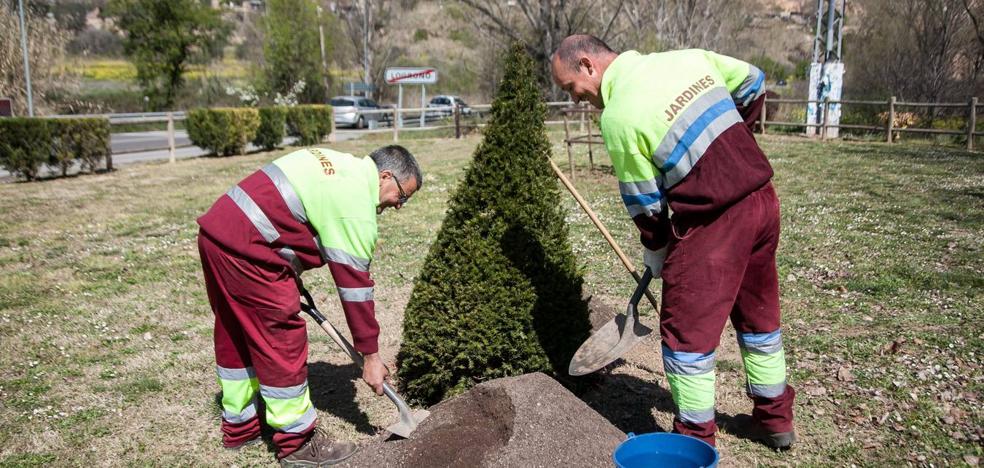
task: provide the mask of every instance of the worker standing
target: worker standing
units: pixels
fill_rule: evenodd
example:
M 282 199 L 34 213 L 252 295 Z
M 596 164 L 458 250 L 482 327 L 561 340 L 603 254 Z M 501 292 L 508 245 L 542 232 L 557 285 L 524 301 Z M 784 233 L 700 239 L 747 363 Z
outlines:
M 334 279 L 356 350 L 366 358 L 362 377 L 380 396 L 388 371 L 377 354 L 379 327 L 374 314 L 373 281 L 368 272 L 378 237 L 376 218 L 388 206 L 399 210 L 420 187 L 423 179 L 417 162 L 405 148 L 396 145 L 380 148 L 363 158 L 322 148 L 301 149 L 279 158 L 236 184 L 197 220 L 200 226 L 198 242 L 208 296 L 215 317 L 214 340 L 218 378 L 222 391 L 222 419 L 223 445 L 232 450 L 260 440 L 258 397 L 265 403 L 265 422 L 275 430 L 273 440 L 282 466 L 318 466 L 340 462 L 357 450 L 353 443 L 333 440 L 322 431 L 316 431 L 317 419 L 308 391 L 306 321 L 298 315 L 301 310 L 297 280 L 302 271 L 327 265 Z
M 786 367 L 781 335 L 776 253 L 779 236 L 779 201 L 770 179 L 774 172 L 750 131 L 764 104 L 764 73 L 746 62 L 705 50 L 691 49 L 644 55 L 636 51 L 617 53 L 597 38 L 584 34 L 565 38 L 552 58 L 552 79 L 577 102 L 586 100 L 602 111 L 600 127 L 618 179 L 621 198 L 641 234 L 645 265 L 664 281 L 660 326 L 664 367 L 676 409 L 673 430 L 715 444 L 715 352 L 728 317 L 736 329 L 747 380 L 747 391 L 754 404 L 752 416 L 766 445 L 778 449 L 789 449 L 795 440 L 793 424 L 794 389 L 786 383 Z

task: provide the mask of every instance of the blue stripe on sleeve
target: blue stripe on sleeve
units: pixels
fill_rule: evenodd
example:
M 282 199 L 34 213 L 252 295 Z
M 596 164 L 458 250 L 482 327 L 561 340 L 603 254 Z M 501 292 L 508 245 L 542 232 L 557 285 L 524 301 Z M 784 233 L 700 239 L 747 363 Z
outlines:
M 623 202 L 626 206 L 636 205 L 647 206 L 657 203 L 662 199 L 662 194 L 658 192 L 632 195 L 623 194 L 621 195 Z
M 743 95 L 738 97 L 737 101 L 742 102 L 749 96 L 756 93 L 760 90 L 765 78 L 765 73 L 760 71 L 757 78 L 755 82 Z

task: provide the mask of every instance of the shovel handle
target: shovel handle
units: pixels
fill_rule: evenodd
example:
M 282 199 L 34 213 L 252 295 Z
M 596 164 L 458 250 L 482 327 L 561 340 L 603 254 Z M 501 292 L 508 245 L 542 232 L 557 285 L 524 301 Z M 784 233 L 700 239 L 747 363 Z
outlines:
M 648 292 L 648 287 L 653 277 L 651 269 L 648 267 L 646 267 L 637 287 L 634 292 L 631 298 L 630 302 L 633 306 L 637 306 L 644 292 Z
M 323 314 L 314 307 L 314 302 L 308 291 L 304 288 L 302 284 L 298 283 L 299 289 L 307 302 L 301 301 L 301 309 L 313 318 L 319 325 L 333 340 L 337 345 L 343 349 L 360 369 L 364 367 L 364 357 L 354 349 L 345 337 L 341 335 L 338 331 L 327 319 Z M 384 393 L 397 407 L 402 415 L 405 411 L 408 415 L 410 411 L 408 406 L 405 402 L 385 380 L 382 385 Z
M 585 212 L 616 254 L 624 266 L 634 278 L 637 283 L 642 283 L 642 279 L 632 263 L 627 257 L 615 241 L 605 226 L 597 217 L 591 208 L 567 178 L 560 170 L 552 160 L 548 160 L 552 169 L 565 187 L 575 199 L 584 212 Z M 652 306 L 658 313 L 659 309 L 658 302 L 648 289 L 648 282 L 647 280 L 644 293 Z M 638 299 L 634 302 L 638 303 Z

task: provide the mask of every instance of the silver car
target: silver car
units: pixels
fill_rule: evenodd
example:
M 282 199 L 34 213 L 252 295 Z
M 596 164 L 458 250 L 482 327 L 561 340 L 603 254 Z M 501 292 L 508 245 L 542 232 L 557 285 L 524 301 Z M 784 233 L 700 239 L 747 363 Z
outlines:
M 331 99 L 330 104 L 333 109 L 334 119 L 336 126 L 345 126 L 360 129 L 366 128 L 370 122 L 384 122 L 389 120 L 388 114 L 382 113 L 364 113 L 364 111 L 377 110 L 382 109 L 374 100 L 359 96 L 337 96 Z
M 468 104 L 463 101 L 460 97 L 449 95 L 439 95 L 432 98 L 426 107 L 433 110 L 427 110 L 428 117 L 448 117 L 453 115 L 453 108 L 458 107 L 462 115 L 470 115 L 472 110 Z

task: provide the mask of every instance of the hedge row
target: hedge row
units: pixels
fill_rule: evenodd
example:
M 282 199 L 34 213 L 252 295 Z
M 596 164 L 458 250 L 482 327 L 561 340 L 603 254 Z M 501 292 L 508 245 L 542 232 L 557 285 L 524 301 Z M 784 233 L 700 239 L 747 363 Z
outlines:
M 108 120 L 101 118 L 56 119 L 29 118 L 0 118 L 0 166 L 12 173 L 23 177 L 28 180 L 36 179 L 44 165 L 60 169 L 63 176 L 67 173 L 68 169 L 77 162 L 83 171 L 93 172 L 110 154 L 110 128 Z
M 228 109 L 223 107 L 214 109 L 197 109 L 189 111 L 187 117 L 187 129 L 189 137 L 194 144 L 216 154 L 227 155 L 240 154 L 244 153 L 246 146 L 255 136 L 260 124 L 260 118 L 257 109 L 247 108 Z
M 194 144 L 217 154 L 225 155 L 242 154 L 250 142 L 269 151 L 279 145 L 286 134 L 297 137 L 299 145 L 311 145 L 319 143 L 331 132 L 333 114 L 331 107 L 324 105 L 303 105 L 293 107 L 231 108 L 196 109 L 188 113 L 187 126 L 189 137 Z
M 289 108 L 287 116 L 287 126 L 291 136 L 297 137 L 300 145 L 306 146 L 319 143 L 331 133 L 333 115 L 331 106 L 321 105 L 300 105 Z

